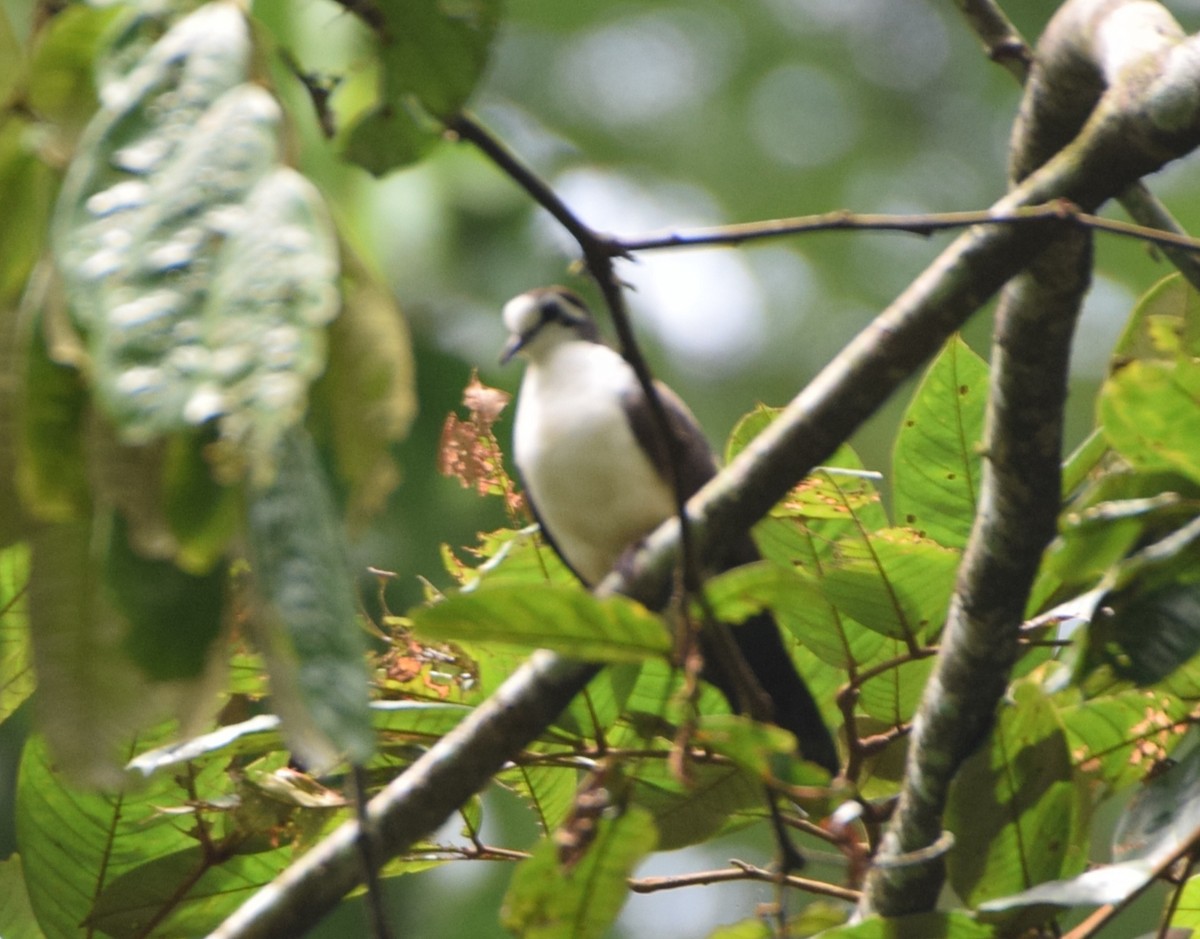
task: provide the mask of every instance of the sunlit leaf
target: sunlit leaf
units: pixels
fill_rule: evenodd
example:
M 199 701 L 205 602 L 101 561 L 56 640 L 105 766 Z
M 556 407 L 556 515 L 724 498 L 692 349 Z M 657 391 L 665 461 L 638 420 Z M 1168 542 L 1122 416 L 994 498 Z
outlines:
M 1111 444 L 1127 460 L 1141 470 L 1173 470 L 1188 476 L 1193 482 L 1200 482 L 1200 365 L 1188 357 L 1173 362 L 1159 361 L 1134 361 L 1122 367 L 1104 384 L 1099 403 L 1100 421 Z
M 876 631 L 866 629 L 852 620 L 829 601 L 814 579 L 805 572 L 767 562 L 743 566 L 723 573 L 705 582 L 705 596 L 717 618 L 722 622 L 739 623 L 761 608 L 770 609 L 785 632 L 785 636 L 836 668 L 844 668 L 853 663 L 861 664 L 871 659 L 886 640 Z
M 1183 884 L 1171 914 L 1170 925 L 1176 928 L 1188 928 L 1194 931 L 1200 927 L 1200 876 L 1192 876 Z
M 573 807 L 579 773 L 575 768 L 534 763 L 530 765 L 519 765 L 498 775 L 495 779 L 499 784 L 516 792 L 534 811 L 543 834 L 550 834 L 564 822 Z
M 883 919 L 871 918 L 853 925 L 835 927 L 821 933 L 822 939 L 931 939 L 995 939 L 996 934 L 993 928 L 977 921 L 968 913 L 957 911 L 941 913 L 927 913 Z
M 927 371 L 908 406 L 896 438 L 893 458 L 895 511 L 901 523 L 946 546 L 964 548 L 973 522 L 982 464 L 979 448 L 982 439 L 988 376 L 987 364 L 957 336 L 951 338 Z
M 1173 273 L 1159 281 L 1141 296 L 1114 348 L 1113 356 L 1115 368 L 1132 359 L 1153 360 L 1173 360 L 1182 350 L 1194 355 L 1200 351 L 1200 294 L 1180 273 Z
M 32 668 L 28 617 L 29 551 L 26 545 L 14 545 L 0 551 L 0 722 L 6 720 L 28 697 L 33 691 L 36 681 Z
M 1089 905 L 1120 904 L 1140 890 L 1155 876 L 1155 869 L 1192 843 L 1200 829 L 1200 757 L 1194 750 L 1185 760 L 1149 782 L 1137 792 L 1118 825 L 1114 838 L 1114 863 L 1097 867 L 1068 880 L 1046 882 L 1021 893 L 990 900 L 979 908 L 985 912 L 1002 912 L 1025 906 L 1056 906 L 1066 908 Z
M 892 727 L 902 726 L 912 720 L 926 683 L 933 670 L 936 661 L 933 657 L 911 658 L 905 645 L 898 640 L 890 640 L 889 644 L 894 667 L 883 669 L 862 684 L 859 699 L 860 706 L 864 712 Z
M 959 560 L 958 552 L 939 545 L 909 530 L 890 529 L 858 536 L 849 536 L 838 543 L 838 556 L 822 575 L 821 588 L 830 603 L 862 625 L 892 638 L 921 640 L 942 627 L 952 592 Z
M 690 778 L 688 786 L 680 784 L 662 760 L 637 767 L 633 780 L 633 798 L 637 805 L 651 812 L 658 835 L 658 850 L 671 850 L 702 842 L 729 828 L 742 827 L 765 811 L 765 793 L 761 780 L 734 766 L 699 763 L 689 766 Z
M 1082 774 L 1102 780 L 1110 789 L 1119 789 L 1139 781 L 1149 773 L 1156 763 L 1166 758 L 1188 727 L 1187 720 L 1196 703 L 1157 689 L 1127 689 L 1114 695 L 1088 699 L 1060 709 L 1060 717 L 1068 738 L 1072 760 Z
M 599 601 L 586 592 L 572 587 L 498 585 L 456 595 L 436 604 L 413 611 L 412 620 L 418 633 L 432 638 L 506 642 L 537 648 L 551 648 L 565 655 L 588 661 L 636 662 L 651 656 L 665 656 L 671 649 L 670 634 L 660 618 L 635 602 L 619 596 Z

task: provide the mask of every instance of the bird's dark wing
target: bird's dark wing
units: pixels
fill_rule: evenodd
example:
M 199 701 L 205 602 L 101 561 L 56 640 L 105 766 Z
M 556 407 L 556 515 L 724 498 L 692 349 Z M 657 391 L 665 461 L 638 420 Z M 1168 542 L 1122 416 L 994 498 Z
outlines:
M 681 492 L 686 500 L 716 474 L 717 467 L 710 447 L 700 426 L 686 405 L 668 386 L 656 381 L 655 388 L 665 413 L 670 434 L 678 455 L 678 464 L 681 475 Z M 673 472 L 670 443 L 663 437 L 662 429 L 643 390 L 639 386 L 626 392 L 622 397 L 622 406 L 638 444 L 649 457 L 663 479 L 671 479 Z
M 808 687 L 795 668 L 773 616 L 762 611 L 731 630 L 734 641 L 763 692 L 771 699 L 773 722 L 796 736 L 802 756 L 836 775 L 840 769 L 835 742 Z M 682 400 L 668 387 L 656 381 L 656 387 L 676 449 L 683 497 L 688 499 L 716 474 L 716 463 L 700 425 Z M 625 393 L 622 404 L 637 441 L 664 478 L 671 478 L 671 452 L 641 387 Z M 737 670 L 727 666 L 711 636 L 701 643 L 705 658 L 704 677 L 722 691 L 736 710 L 739 706 Z M 721 571 L 758 560 L 760 555 L 750 535 L 734 540 L 720 551 L 716 564 Z

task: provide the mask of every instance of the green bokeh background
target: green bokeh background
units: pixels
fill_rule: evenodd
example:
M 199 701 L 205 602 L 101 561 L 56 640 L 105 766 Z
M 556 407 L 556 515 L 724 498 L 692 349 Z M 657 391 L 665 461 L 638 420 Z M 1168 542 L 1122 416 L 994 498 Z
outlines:
M 592 224 L 620 235 L 824 212 L 932 212 L 984 208 L 1004 190 L 1005 149 L 1020 91 L 1008 73 L 988 60 L 952 3 L 929 0 L 682 0 L 675 2 L 509 0 L 487 77 L 473 102 L 474 111 Z M 405 478 L 379 522 L 355 542 L 355 561 L 398 572 L 388 602 L 397 611 L 420 598 L 420 575 L 443 585 L 438 546 L 470 544 L 476 532 L 506 523 L 498 500 L 484 501 L 436 473 L 437 439 L 474 366 L 485 382 L 515 391 L 520 369 L 497 366 L 502 302 L 518 292 L 553 281 L 589 289 L 570 269 L 573 248 L 545 215 L 483 158 L 465 146 L 444 143 L 422 164 L 379 180 L 338 162 L 311 119 L 296 122 L 295 158 L 326 194 L 345 229 L 386 275 L 413 329 L 420 413 L 409 440 L 396 453 Z M 928 238 L 896 233 L 826 233 L 762 243 L 755 247 L 647 253 L 619 268 L 631 285 L 636 324 L 655 369 L 687 399 L 719 446 L 739 416 L 759 402 L 783 404 L 925 267 L 952 235 Z M 1091 423 L 1091 400 L 1109 351 L 1136 297 L 1170 269 L 1139 242 L 1101 237 L 1097 247 L 1097 279 L 1080 329 L 1069 431 L 1071 442 L 1081 439 Z M 462 863 L 389 884 L 399 934 L 418 939 L 498 935 L 496 912 L 510 867 Z M 714 925 L 753 915 L 755 903 L 773 899 L 767 886 L 724 886 L 633 898 L 616 936 L 704 936 Z M 333 68 L 357 43 L 360 30 L 343 8 L 327 0 L 258 0 L 251 9 L 308 69 Z M 1200 173 L 1193 157 L 1149 181 L 1189 230 L 1200 231 Z M 766 863 L 770 844 L 763 838 L 714 844 L 689 854 L 656 857 L 653 873 L 723 866 L 732 855 Z M 488 839 L 519 846 L 535 834 L 514 798 L 490 798 Z M 868 468 L 886 469 L 899 399 L 864 427 L 855 440 Z M 1022 0 L 1003 5 L 1027 38 L 1035 39 L 1056 4 Z M 327 938 L 364 934 L 362 913 L 353 904 L 313 933 Z M 1200 25 L 1200 2 L 1167 4 L 1190 31 Z M 969 327 L 967 340 L 984 353 L 991 324 L 981 314 Z M 279 84 L 293 115 L 307 110 L 298 81 Z M 16 27 L 29 21 L 32 2 L 0 0 Z
M 593 225 L 620 235 L 830 211 L 935 212 L 986 207 L 1003 192 L 1007 141 L 1020 90 L 1008 73 L 988 60 L 953 4 L 910 0 L 770 0 L 623 3 L 604 0 L 514 0 L 507 5 L 491 69 L 473 103 L 474 111 Z M 402 456 L 406 481 L 394 498 L 392 523 L 358 544 L 363 559 L 402 573 L 398 595 L 412 597 L 414 573 L 436 574 L 435 545 L 469 543 L 475 531 L 501 522 L 499 509 L 433 473 L 432 460 L 440 423 L 474 366 L 485 382 L 515 391 L 520 369 L 498 369 L 495 356 L 503 337 L 498 308 L 512 295 L 542 283 L 567 281 L 590 292 L 569 270 L 573 247 L 516 188 L 469 148 L 444 143 L 426 163 L 376 182 L 358 171 L 337 172 L 337 202 L 375 254 L 415 328 L 421 415 Z M 756 247 L 647 253 L 619 270 L 636 288 L 630 299 L 653 365 L 691 404 L 715 442 L 721 443 L 737 418 L 759 401 L 783 404 L 925 267 L 952 235 L 927 238 L 895 233 L 827 233 L 764 243 Z M 1111 347 L 1136 297 L 1170 269 L 1141 243 L 1102 236 L 1097 245 L 1097 278 L 1080 328 L 1068 434 L 1074 444 L 1091 428 L 1091 400 Z M 498 934 L 494 913 L 509 871 L 460 864 L 398 885 L 395 900 L 405 934 L 426 939 Z M 717 923 L 749 916 L 773 893 L 763 886 L 724 886 L 632 898 L 616 935 L 704 936 Z M 1200 175 L 1192 158 L 1149 181 L 1189 230 L 1200 230 Z M 657 858 L 654 872 L 724 866 L 729 857 L 769 858 L 769 843 L 760 837 Z M 898 399 L 859 432 L 855 441 L 868 467 L 887 468 Z M 297 46 L 319 59 L 339 14 L 316 3 L 291 20 Z M 1035 40 L 1056 5 L 1027 0 L 1003 5 L 1027 39 Z M 502 835 L 534 836 L 510 810 L 490 813 Z M 968 329 L 968 340 L 985 355 L 991 322 L 980 314 Z M 260 0 L 254 12 L 276 25 L 294 6 Z M 1169 4 L 1188 30 L 1200 23 L 1200 4 Z M 346 935 L 347 926 L 331 923 L 321 935 Z

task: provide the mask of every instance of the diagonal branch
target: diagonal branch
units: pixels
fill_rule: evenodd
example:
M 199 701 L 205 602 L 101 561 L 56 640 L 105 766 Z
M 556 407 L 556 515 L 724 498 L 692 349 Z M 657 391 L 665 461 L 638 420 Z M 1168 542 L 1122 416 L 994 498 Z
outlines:
M 1027 80 L 1033 60 L 1032 51 L 1017 29 L 993 0 L 954 0 L 968 23 L 978 36 L 990 58 L 1003 66 L 1022 85 Z M 1133 220 L 1145 228 L 1158 230 L 1180 237 L 1186 237 L 1186 231 L 1143 182 L 1138 181 L 1132 184 L 1116 198 Z M 1193 286 L 1200 291 L 1200 259 L 1193 253 L 1168 243 L 1163 246 L 1163 253 Z

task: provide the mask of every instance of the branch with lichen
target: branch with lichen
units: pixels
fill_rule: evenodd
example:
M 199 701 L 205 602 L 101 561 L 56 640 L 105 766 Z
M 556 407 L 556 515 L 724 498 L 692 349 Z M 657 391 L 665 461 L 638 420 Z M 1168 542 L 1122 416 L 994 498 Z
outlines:
M 933 909 L 944 879 L 944 854 L 928 849 L 943 840 L 941 822 L 951 783 L 959 767 L 988 735 L 1014 663 L 1027 600 L 1043 551 L 1055 534 L 1061 489 L 1061 440 L 1072 334 L 1091 275 L 1091 239 L 1085 232 L 1061 231 L 1047 250 L 1005 288 L 997 313 L 984 451 L 984 475 L 976 518 L 942 636 L 940 652 L 914 721 L 903 786 L 894 816 L 882 840 L 861 906 L 864 912 L 899 915 Z M 1163 8 L 1146 4 L 1071 0 L 1052 21 L 1039 48 L 1013 137 L 1009 172 L 1015 184 L 1065 148 L 1086 147 L 1087 135 L 1102 133 L 1109 100 L 1126 106 L 1185 44 L 1180 30 Z

